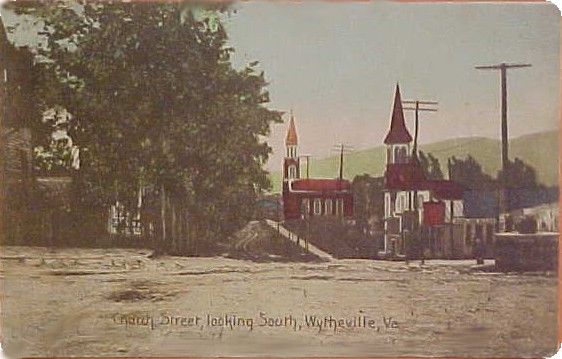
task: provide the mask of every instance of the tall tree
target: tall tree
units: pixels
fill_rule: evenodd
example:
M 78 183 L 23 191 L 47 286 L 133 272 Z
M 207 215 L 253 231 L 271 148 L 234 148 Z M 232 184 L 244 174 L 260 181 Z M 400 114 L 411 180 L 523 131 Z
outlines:
M 264 107 L 269 100 L 263 73 L 258 72 L 254 63 L 241 70 L 234 69 L 229 61 L 233 48 L 227 47 L 227 36 L 217 14 L 222 8 L 205 9 L 203 16 L 182 2 L 78 2 L 25 2 L 17 10 L 35 15 L 42 22 L 46 36 L 46 45 L 38 51 L 51 72 L 57 75 L 58 98 L 52 105 L 60 105 L 72 114 L 66 128 L 73 142 L 80 150 L 80 170 L 76 178 L 84 192 L 82 206 L 104 208 L 119 200 L 132 210 L 136 207 L 139 187 L 148 188 L 160 199 L 160 222 L 156 224 L 158 236 L 162 240 L 156 247 L 161 249 L 182 238 L 172 238 L 175 234 L 177 207 L 182 209 L 181 218 L 189 217 L 191 238 L 209 239 L 228 234 L 243 222 L 251 212 L 249 204 L 259 191 L 270 186 L 263 165 L 272 149 L 261 139 L 268 134 L 270 123 L 280 121 L 280 113 Z
M 518 158 L 516 158 L 512 161 L 508 161 L 507 170 L 504 174 L 503 170 L 498 171 L 498 183 L 505 183 L 508 189 L 519 189 L 534 190 L 544 188 L 538 181 L 535 169 Z
M 384 227 L 384 178 L 380 177 L 376 178 L 365 174 L 356 176 L 353 180 L 352 187 L 354 198 L 354 214 L 357 224 L 363 233 L 367 232 L 370 226 L 370 223 L 378 226 L 378 230 L 382 230 Z
M 418 151 L 418 159 L 421 166 L 425 174 L 426 178 L 434 180 L 444 179 L 439 160 L 430 153 L 425 154 L 423 151 Z
M 491 190 L 496 189 L 496 181 L 489 175 L 484 172 L 481 165 L 472 156 L 468 155 L 465 159 L 459 159 L 453 156 L 449 161 L 451 166 L 450 173 L 451 179 L 468 189 L 473 190 Z

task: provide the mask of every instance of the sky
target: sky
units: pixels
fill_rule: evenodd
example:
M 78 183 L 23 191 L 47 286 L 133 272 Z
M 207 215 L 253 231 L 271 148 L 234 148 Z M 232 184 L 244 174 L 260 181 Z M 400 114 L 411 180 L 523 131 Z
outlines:
M 395 84 L 399 81 L 403 98 L 438 101 L 437 112 L 421 113 L 420 143 L 428 143 L 456 137 L 477 136 L 500 138 L 500 88 L 498 71 L 475 70 L 474 66 L 501 63 L 532 63 L 532 68 L 510 70 L 508 74 L 508 112 L 510 137 L 555 129 L 559 127 L 560 75 L 559 41 L 560 14 L 554 5 L 547 3 L 464 3 L 319 2 L 247 1 L 234 4 L 236 12 L 225 18 L 230 45 L 236 49 L 232 61 L 237 68 L 256 60 L 260 62 L 259 68 L 265 72 L 271 99 L 270 108 L 287 112 L 284 124 L 274 125 L 267 140 L 274 152 L 267 165 L 270 170 L 280 170 L 284 151 L 284 142 L 290 109 L 294 112 L 299 138 L 299 152 L 319 158 L 331 155 L 334 144 L 343 142 L 357 150 L 381 145 L 388 128 Z M 21 33 L 12 35 L 20 44 L 29 41 L 33 31 L 24 26 Z M 4 23 L 8 26 L 14 22 L 14 17 L 3 11 Z M 413 112 L 405 112 L 408 125 L 413 133 Z
M 500 139 L 500 72 L 476 70 L 474 66 L 501 63 L 532 63 L 532 68 L 510 70 L 508 74 L 508 112 L 510 137 L 555 129 L 559 127 L 560 71 L 559 46 L 560 12 L 550 3 L 471 4 L 360 2 L 353 3 L 329 2 L 249 2 L 236 4 L 237 12 L 226 20 L 231 45 L 235 48 L 234 63 L 239 67 L 257 59 L 269 82 L 270 107 L 287 112 L 284 124 L 274 126 L 268 140 L 274 151 L 267 168 L 279 170 L 284 152 L 284 141 L 290 109 L 294 112 L 299 138 L 299 151 L 319 158 L 331 155 L 334 143 L 343 142 L 357 150 L 381 145 L 388 129 L 395 84 L 399 81 L 403 98 L 439 101 L 438 112 L 421 113 L 420 143 L 428 143 L 461 136 L 482 136 Z M 413 112 L 404 113 L 413 132 Z

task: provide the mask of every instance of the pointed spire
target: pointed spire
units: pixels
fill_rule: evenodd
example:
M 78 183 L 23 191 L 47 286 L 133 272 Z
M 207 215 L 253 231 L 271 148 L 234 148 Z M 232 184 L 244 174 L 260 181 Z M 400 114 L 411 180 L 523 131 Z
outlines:
M 289 126 L 285 142 L 286 146 L 296 146 L 298 142 L 296 127 L 295 126 L 293 112 L 291 108 Z
M 393 109 L 391 120 L 390 129 L 384 141 L 385 144 L 389 144 L 408 143 L 412 141 L 412 138 L 405 124 L 401 97 L 400 92 L 399 85 L 397 82 L 394 100 Z

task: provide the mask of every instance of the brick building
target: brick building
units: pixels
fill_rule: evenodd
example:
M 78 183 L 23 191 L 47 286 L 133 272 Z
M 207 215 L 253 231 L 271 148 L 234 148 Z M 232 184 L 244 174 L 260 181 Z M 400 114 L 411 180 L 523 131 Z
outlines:
M 283 164 L 283 211 L 285 220 L 298 219 L 315 216 L 351 217 L 353 214 L 353 196 L 350 182 L 342 178 L 301 178 L 300 171 L 300 160 L 298 154 L 298 138 L 294 118 L 291 114 L 290 121 L 285 143 L 286 147 L 286 152 Z

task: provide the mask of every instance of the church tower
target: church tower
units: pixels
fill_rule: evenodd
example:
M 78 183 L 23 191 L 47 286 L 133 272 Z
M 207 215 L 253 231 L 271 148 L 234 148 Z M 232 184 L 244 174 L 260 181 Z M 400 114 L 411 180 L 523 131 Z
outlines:
M 412 138 L 405 124 L 403 109 L 399 85 L 397 83 L 396 88 L 389 132 L 383 141 L 387 146 L 387 166 L 395 164 L 404 164 L 410 162 L 410 143 L 412 142 Z
M 283 178 L 284 181 L 300 178 L 299 160 L 297 152 L 298 141 L 296 128 L 295 126 L 294 117 L 291 110 L 291 115 L 287 134 L 285 142 L 286 150 L 284 161 Z

